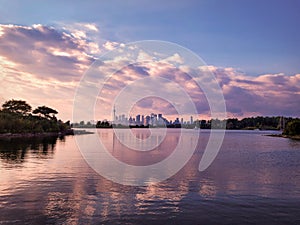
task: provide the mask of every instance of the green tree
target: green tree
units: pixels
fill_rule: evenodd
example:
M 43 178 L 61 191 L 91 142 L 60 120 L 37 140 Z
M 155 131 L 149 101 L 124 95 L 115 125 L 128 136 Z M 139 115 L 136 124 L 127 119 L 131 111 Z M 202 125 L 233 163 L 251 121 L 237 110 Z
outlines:
M 15 113 L 23 115 L 23 116 L 28 115 L 32 108 L 26 101 L 21 100 L 17 100 L 11 99 L 13 100 L 6 101 L 2 106 L 2 110 L 5 112 Z
M 55 115 L 55 114 L 59 113 L 57 111 L 49 107 L 45 106 L 41 106 L 37 107 L 34 111 L 33 109 L 33 114 L 37 114 L 44 117 L 45 118 L 49 119 L 56 118 Z
M 298 119 L 294 119 L 296 120 L 293 120 L 287 123 L 286 127 L 283 132 L 283 134 L 288 135 L 294 136 L 296 135 L 300 135 L 300 120 Z

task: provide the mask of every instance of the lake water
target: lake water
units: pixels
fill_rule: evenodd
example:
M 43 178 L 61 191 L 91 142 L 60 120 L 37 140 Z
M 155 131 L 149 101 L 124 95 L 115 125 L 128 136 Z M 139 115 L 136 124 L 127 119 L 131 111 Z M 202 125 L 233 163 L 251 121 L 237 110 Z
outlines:
M 201 131 L 197 147 L 188 163 L 175 175 L 160 183 L 149 183 L 144 186 L 131 186 L 119 184 L 103 177 L 96 172 L 87 164 L 78 148 L 75 139 L 96 151 L 97 147 L 93 139 L 94 135 L 68 136 L 62 139 L 48 138 L 0 140 L 0 224 L 229 224 L 300 224 L 300 142 L 282 138 L 270 137 L 264 135 L 273 132 L 251 131 L 227 131 L 221 148 L 216 158 L 207 170 L 201 172 L 197 170 L 209 136 L 209 131 Z M 149 133 L 146 129 L 128 130 L 123 130 L 123 135 L 116 139 L 112 129 L 99 129 L 97 134 L 112 157 L 131 165 L 144 166 L 159 162 L 171 155 L 178 140 L 180 129 L 169 129 L 164 137 L 157 128 L 156 138 L 149 139 Z M 122 139 L 127 139 L 126 132 L 132 132 L 138 139 L 145 140 L 159 144 L 152 151 L 142 152 L 132 150 L 121 143 Z M 183 140 L 191 140 L 198 135 L 198 130 L 187 130 L 182 133 Z M 113 167 L 109 170 L 114 171 Z

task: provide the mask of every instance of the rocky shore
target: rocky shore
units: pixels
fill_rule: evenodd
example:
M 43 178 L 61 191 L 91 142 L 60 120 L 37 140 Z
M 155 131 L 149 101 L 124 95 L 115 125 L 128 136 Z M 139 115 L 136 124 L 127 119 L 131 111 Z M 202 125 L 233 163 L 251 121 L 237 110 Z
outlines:
M 70 135 L 79 135 L 90 134 L 94 133 L 89 131 L 83 130 L 79 130 L 69 129 L 63 132 L 53 132 L 35 133 L 4 133 L 0 134 L 0 139 L 7 138 L 28 138 L 39 137 L 43 137 L 58 136 L 58 137 Z
M 34 133 L 6 133 L 0 134 L 0 138 L 25 138 L 40 137 L 55 136 L 59 136 L 74 135 L 75 133 L 73 129 L 70 129 L 63 132 L 52 132 Z
M 265 135 L 267 136 L 276 137 L 287 138 L 295 140 L 300 140 L 300 135 L 296 135 L 290 136 L 292 135 L 277 134 L 268 134 L 270 135 Z

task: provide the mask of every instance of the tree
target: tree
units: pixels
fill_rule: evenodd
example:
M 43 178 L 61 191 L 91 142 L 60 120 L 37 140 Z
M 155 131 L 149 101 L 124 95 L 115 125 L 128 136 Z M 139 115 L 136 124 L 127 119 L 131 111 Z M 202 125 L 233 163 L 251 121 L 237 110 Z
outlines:
M 284 134 L 293 136 L 298 135 L 300 135 L 300 120 L 298 119 L 294 119 L 296 120 L 293 120 L 289 122 L 288 123 L 283 133 Z
M 11 113 L 15 113 L 23 115 L 23 116 L 28 114 L 31 110 L 32 108 L 28 103 L 27 105 L 26 101 L 21 100 L 17 100 L 11 99 L 13 100 L 6 101 L 2 106 L 3 111 L 9 112 Z
M 45 118 L 49 119 L 53 118 L 57 118 L 55 116 L 55 114 L 59 113 L 57 111 L 49 107 L 45 106 L 41 106 L 37 107 L 34 111 L 33 109 L 33 114 L 39 114 L 39 115 L 44 117 Z

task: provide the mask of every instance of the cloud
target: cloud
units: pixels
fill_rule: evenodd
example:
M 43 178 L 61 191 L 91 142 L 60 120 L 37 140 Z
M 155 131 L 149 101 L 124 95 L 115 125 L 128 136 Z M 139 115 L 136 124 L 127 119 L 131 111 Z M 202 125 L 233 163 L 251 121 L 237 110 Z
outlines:
M 10 61 L 16 64 L 14 68 L 24 72 L 32 73 L 37 79 L 49 79 L 66 80 L 73 79 L 78 80 L 80 76 L 94 60 L 94 59 L 89 53 L 90 46 L 88 42 L 74 37 L 64 32 L 59 31 L 54 28 L 40 25 L 27 26 L 5 25 L 1 25 L 2 34 L 0 37 L 0 54 L 6 61 Z
M 299 116 L 300 108 L 300 75 L 296 74 L 292 76 L 282 74 L 265 74 L 258 76 L 249 76 L 238 71 L 232 68 L 220 68 L 214 67 L 212 70 L 222 87 L 227 107 L 227 111 L 233 116 L 264 115 L 274 115 L 295 116 Z
M 207 69 L 214 74 L 223 92 L 229 117 L 240 117 L 266 115 L 270 115 L 299 116 L 300 108 L 300 75 L 289 76 L 282 74 L 266 74 L 258 76 L 249 76 L 233 68 L 224 68 L 213 66 L 208 66 Z M 143 71 L 147 71 L 148 76 L 161 77 L 171 81 L 167 83 L 154 84 L 148 83 L 144 85 L 139 84 L 143 92 L 147 92 L 147 87 L 153 90 L 153 94 L 168 90 L 170 95 L 174 95 L 180 104 L 184 104 L 186 100 L 181 96 L 175 96 L 179 91 L 168 85 L 172 82 L 176 82 L 191 98 L 195 104 L 199 114 L 207 115 L 211 112 L 204 92 L 188 74 L 177 68 L 172 67 L 168 64 L 163 63 L 153 64 L 145 63 L 142 65 L 132 65 L 128 68 L 123 69 L 129 73 L 118 73 L 117 80 L 121 83 L 116 83 L 116 86 L 113 85 L 115 79 L 111 79 L 110 88 L 118 92 L 127 85 L 126 81 L 134 82 L 142 77 Z M 147 100 L 142 107 L 150 109 L 159 113 L 159 109 L 154 106 L 160 105 L 153 100 L 150 105 L 146 104 L 151 102 Z M 174 109 L 169 104 L 169 107 L 161 107 L 164 113 L 168 115 L 174 113 Z M 200 79 L 203 85 L 210 85 L 205 74 Z M 200 77 L 203 68 L 198 71 Z M 144 68 L 141 72 L 138 68 Z M 109 95 L 114 99 L 113 95 Z M 175 104 L 175 102 L 170 103 Z
M 72 32 L 65 29 L 59 29 L 52 27 L 37 24 L 30 26 L 8 25 L 0 25 L 0 56 L 1 88 L 0 93 L 1 99 L 7 100 L 13 98 L 17 99 L 19 98 L 26 99 L 31 104 L 36 105 L 49 103 L 49 105 L 58 109 L 61 114 L 65 114 L 64 118 L 70 118 L 74 91 L 82 75 L 95 59 L 96 48 L 98 47 L 97 43 L 92 42 L 83 35 L 76 37 Z M 82 31 L 91 30 L 96 33 L 96 27 L 87 24 L 82 26 L 86 29 Z
M 106 41 L 102 46 L 107 50 L 113 50 L 117 48 L 119 45 L 120 47 L 120 43 L 112 41 Z
M 222 90 L 225 98 L 228 116 L 240 117 L 262 115 L 273 115 L 300 116 L 300 74 L 289 76 L 281 73 L 277 74 L 264 74 L 257 76 L 252 76 L 243 73 L 234 68 L 223 68 L 211 65 L 192 69 L 185 65 L 182 57 L 176 53 L 160 61 L 155 61 L 152 56 L 140 50 L 137 58 L 143 62 L 130 64 L 117 71 L 115 70 L 128 61 L 125 57 L 116 57 L 115 60 L 96 61 L 93 74 L 86 84 L 96 88 L 105 84 L 97 99 L 96 115 L 102 115 L 95 119 L 109 118 L 114 99 L 126 88 L 127 95 L 141 95 L 158 96 L 162 93 L 166 99 L 160 98 L 147 98 L 132 105 L 138 111 L 161 113 L 171 116 L 177 114 L 175 107 L 182 109 L 186 107 L 185 113 L 189 114 L 190 109 L 184 92 L 193 100 L 200 117 L 207 117 L 210 113 L 209 105 L 206 98 L 205 90 L 217 91 L 212 88 L 213 78 L 211 78 L 210 73 L 214 75 Z M 97 59 L 99 54 L 125 44 L 108 40 L 99 40 L 100 29 L 94 24 L 80 23 L 66 24 L 59 28 L 46 26 L 38 24 L 30 26 L 8 25 L 0 25 L 0 77 L 1 85 L 0 96 L 1 104 L 4 100 L 21 98 L 26 100 L 34 106 L 45 104 L 57 109 L 63 119 L 70 119 L 72 114 L 73 98 L 78 84 L 82 76 L 93 62 Z M 192 78 L 190 74 L 198 74 L 197 78 Z M 111 75 L 107 81 L 103 75 Z M 87 99 L 90 93 L 86 93 Z M 203 86 L 198 86 L 197 82 Z M 134 85 L 136 81 L 138 85 Z
M 184 62 L 184 61 L 181 56 L 177 53 L 173 54 L 172 56 L 165 58 L 167 59 L 162 60 L 162 62 L 173 63 L 179 64 L 183 64 Z

